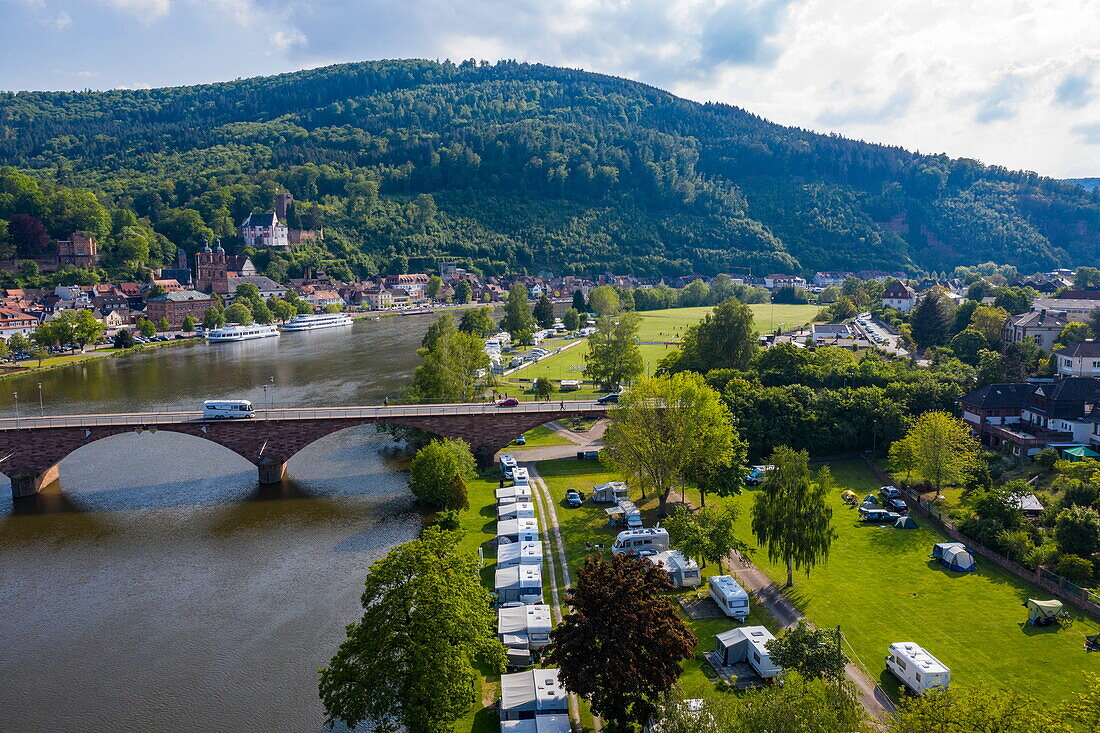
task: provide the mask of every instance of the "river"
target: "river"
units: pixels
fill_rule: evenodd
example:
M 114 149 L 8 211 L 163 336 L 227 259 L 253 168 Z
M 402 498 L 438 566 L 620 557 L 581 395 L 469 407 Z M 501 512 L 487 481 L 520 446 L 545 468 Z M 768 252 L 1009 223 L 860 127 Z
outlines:
M 321 731 L 324 717 L 316 693 L 317 674 L 343 638 L 346 623 L 357 618 L 362 577 L 369 564 L 396 544 L 414 537 L 421 524 L 387 439 L 362 426 L 333 434 L 307 447 L 288 463 L 289 480 L 276 487 L 257 488 L 254 466 L 228 450 L 196 438 L 163 431 L 115 436 L 84 446 L 61 462 L 61 479 L 28 508 L 13 505 L 4 479 L 0 492 L 0 729 L 22 733 L 41 731 Z M 0 382 L 0 413 L 14 415 L 16 391 L 23 415 L 146 410 L 197 406 L 207 398 L 246 398 L 263 407 L 374 403 L 408 383 L 420 339 L 433 315 L 357 321 L 352 328 L 300 333 L 239 344 L 194 343 L 89 362 Z

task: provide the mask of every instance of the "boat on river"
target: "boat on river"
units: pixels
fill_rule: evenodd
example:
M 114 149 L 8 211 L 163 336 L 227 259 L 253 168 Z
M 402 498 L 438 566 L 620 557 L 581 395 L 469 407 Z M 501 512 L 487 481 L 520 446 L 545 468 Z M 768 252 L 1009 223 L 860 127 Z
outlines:
M 242 325 L 232 324 L 208 332 L 206 338 L 208 342 L 235 342 L 279 336 L 280 332 L 276 326 L 265 324 Z
M 282 327 L 282 331 L 304 331 L 352 325 L 352 320 L 346 313 L 326 313 L 322 314 L 309 314 L 296 316 L 285 323 Z

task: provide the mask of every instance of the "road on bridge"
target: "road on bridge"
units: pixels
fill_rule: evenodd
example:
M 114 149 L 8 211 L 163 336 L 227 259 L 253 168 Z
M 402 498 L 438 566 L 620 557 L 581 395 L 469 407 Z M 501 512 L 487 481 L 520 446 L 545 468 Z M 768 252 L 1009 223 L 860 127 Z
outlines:
M 560 413 L 564 411 L 606 412 L 611 407 L 592 400 L 553 400 L 548 402 L 523 402 L 511 407 L 502 407 L 494 403 L 461 403 L 445 404 L 256 409 L 254 420 L 276 420 L 280 421 L 330 419 L 383 419 L 389 417 L 418 417 L 528 413 Z M 142 413 L 115 413 L 8 418 L 0 419 L 0 431 L 5 430 L 122 425 L 157 425 L 196 422 L 231 422 L 227 420 L 204 419 L 201 409 Z

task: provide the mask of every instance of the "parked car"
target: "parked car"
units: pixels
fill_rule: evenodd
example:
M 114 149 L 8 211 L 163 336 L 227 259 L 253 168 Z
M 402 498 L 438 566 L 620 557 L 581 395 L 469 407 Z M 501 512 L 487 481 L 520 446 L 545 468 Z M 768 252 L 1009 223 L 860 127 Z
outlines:
M 884 486 L 879 489 L 879 493 L 885 500 L 894 499 L 900 499 L 902 495 L 900 491 L 895 486 Z
M 571 488 L 567 492 L 565 498 L 566 504 L 571 508 L 576 508 L 581 506 L 583 502 L 583 496 L 576 490 Z
M 596 401 L 600 404 L 617 404 L 619 401 L 620 393 L 611 393 L 606 395 L 605 395 Z
M 763 481 L 767 472 L 775 468 L 774 466 L 768 465 L 755 465 L 757 466 L 752 466 L 745 478 L 746 485 L 753 486 L 760 485 Z
M 905 502 L 900 499 L 886 499 L 884 502 L 884 507 L 886 510 L 895 512 L 902 515 L 908 514 L 909 510 Z
M 882 509 L 869 509 L 865 510 L 861 508 L 860 513 L 860 521 L 866 523 L 884 523 L 888 522 L 892 523 L 897 521 L 901 516 L 900 514 Z
M 513 407 L 519 405 L 519 400 L 514 397 L 508 397 L 501 400 L 497 403 L 499 407 Z
M 516 445 L 525 445 L 527 441 L 524 435 L 520 435 L 512 442 Z

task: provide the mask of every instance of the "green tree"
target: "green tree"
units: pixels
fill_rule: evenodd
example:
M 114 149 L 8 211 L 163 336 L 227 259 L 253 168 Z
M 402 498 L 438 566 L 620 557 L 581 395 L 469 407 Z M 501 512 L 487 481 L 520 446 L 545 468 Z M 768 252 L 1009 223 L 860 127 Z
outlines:
M 695 279 L 681 290 L 680 295 L 680 303 L 684 306 L 703 306 L 711 303 L 711 289 L 705 282 L 700 279 Z
M 588 299 L 591 310 L 597 317 L 614 316 L 620 312 L 620 301 L 618 293 L 611 287 L 605 285 L 592 289 L 589 294 Z
M 124 349 L 133 348 L 135 342 L 130 331 L 124 328 L 118 330 L 113 338 L 113 345 L 115 348 Z
M 567 331 L 574 332 L 578 330 L 580 326 L 580 314 L 576 309 L 571 307 L 564 311 L 562 319 L 563 324 Z
M 1076 322 L 1069 322 L 1061 331 L 1057 339 L 1057 343 L 1064 347 L 1068 347 L 1077 345 L 1093 338 L 1093 333 L 1091 328 L 1087 324 Z
M 572 308 L 581 313 L 588 312 L 588 307 L 584 293 L 580 290 L 575 290 L 572 296 Z
M 459 510 L 466 509 L 469 504 L 464 481 L 476 477 L 476 464 L 468 444 L 463 440 L 438 439 L 419 449 L 413 459 L 410 470 L 412 492 L 419 500 L 435 508 Z
M 1029 287 L 1001 287 L 995 289 L 995 298 L 994 303 L 995 307 L 1002 308 L 1010 314 L 1014 315 L 1026 312 L 1030 307 L 1031 302 L 1038 296 L 1037 291 Z
M 479 371 L 489 368 L 489 360 L 481 340 L 472 334 L 455 331 L 441 335 L 432 348 L 419 350 L 424 362 L 414 370 L 412 390 L 414 396 L 426 400 L 453 402 L 463 402 L 475 400 L 478 395 L 477 385 Z
M 235 293 L 235 300 L 241 300 L 248 301 L 250 305 L 254 304 L 260 301 L 260 294 L 258 286 L 252 283 L 242 283 L 237 285 Z
M 1100 269 L 1088 266 L 1078 267 L 1075 273 L 1074 284 L 1074 289 L 1086 289 L 1095 287 L 1100 285 Z
M 919 416 L 901 441 L 909 443 L 904 449 L 912 458 L 912 469 L 919 473 L 922 479 L 937 489 L 946 485 L 960 483 L 965 479 L 977 459 L 979 448 L 977 441 L 971 437 L 967 425 L 946 412 L 932 411 Z
M 480 338 L 486 338 L 497 330 L 497 326 L 493 318 L 493 309 L 487 306 L 467 310 L 463 314 L 459 323 L 458 330 L 475 335 Z
M 594 556 L 586 559 L 567 598 L 568 613 L 551 633 L 551 643 L 545 660 L 559 668 L 559 679 L 566 689 L 587 699 L 594 714 L 624 730 L 646 723 L 656 711 L 660 696 L 674 685 L 682 672 L 682 661 L 692 658 L 697 640 L 665 593 L 670 588 L 666 573 L 649 563 L 626 555 L 614 555 L 610 559 Z
M 143 337 L 149 338 L 156 335 L 156 326 L 150 319 L 143 318 L 138 321 L 138 328 Z
M 10 351 L 17 353 L 27 352 L 31 348 L 31 344 L 27 337 L 19 333 L 15 333 L 7 341 L 7 345 Z
M 976 731 L 995 731 L 999 733 L 1067 733 L 1061 713 L 1017 691 L 1004 691 L 979 687 L 969 687 L 962 691 L 947 689 L 935 689 L 918 696 L 908 696 L 901 701 L 897 711 L 888 717 L 885 728 L 889 733 L 972 733 Z
M 170 330 L 170 324 L 166 317 L 163 317 L 157 321 L 155 325 L 157 331 L 164 332 Z
M 528 298 L 528 290 L 522 283 L 518 282 L 511 287 L 504 307 L 505 315 L 500 324 L 502 328 L 510 333 L 514 333 L 521 330 L 529 330 L 535 323 L 531 310 Z
M 1088 587 L 1093 584 L 1094 576 L 1094 566 L 1090 560 L 1070 554 L 1065 554 L 1060 557 L 1054 567 L 1054 572 L 1079 586 Z
M 272 315 L 281 322 L 285 322 L 294 317 L 297 313 L 297 308 L 285 300 L 279 299 L 273 299 L 269 304 Z
M 729 300 L 720 304 L 698 324 L 687 329 L 682 339 L 681 349 L 661 361 L 661 368 L 668 371 L 692 370 L 704 374 L 714 369 L 746 369 L 757 355 L 758 347 L 751 308 L 735 300 Z
M 194 332 L 196 324 L 195 320 L 193 316 L 187 315 L 189 316 L 185 316 L 182 322 L 182 331 L 187 333 Z
M 535 342 L 534 338 L 534 334 L 531 329 L 521 329 L 511 333 L 511 341 L 513 345 L 522 347 L 533 346 Z
M 260 301 L 253 304 L 252 311 L 254 322 L 261 324 L 269 324 L 274 321 L 274 317 L 273 313 L 266 303 Z
M 49 352 L 47 349 L 40 346 L 35 346 L 30 348 L 28 352 L 31 359 L 36 361 L 38 367 L 41 367 L 44 359 L 48 358 Z
M 547 397 L 555 392 L 555 387 L 551 380 L 545 377 L 540 377 L 535 380 L 533 387 L 533 391 L 536 396 L 543 397 Z
M 991 346 L 1001 342 L 1001 331 L 1006 321 L 1009 317 L 1009 313 L 1002 308 L 980 305 L 973 310 L 967 327 L 980 333 Z
M 909 324 L 912 330 L 912 335 L 918 347 L 923 348 L 945 345 L 950 336 L 954 320 L 954 309 L 949 299 L 942 292 L 933 290 L 918 300 L 909 315 Z
M 95 343 L 105 331 L 105 325 L 94 317 L 91 311 L 83 309 L 78 311 L 71 311 L 62 315 L 70 321 L 71 333 L 71 342 L 82 351 L 89 344 Z
M 533 310 L 533 316 L 538 325 L 545 329 L 553 327 L 555 319 L 553 305 L 547 296 L 543 294 L 536 303 Z
M 1089 507 L 1073 506 L 1061 510 L 1056 517 L 1055 526 L 1055 537 L 1059 550 L 1063 553 L 1087 558 L 1100 551 L 1100 515 L 1096 510 Z
M 468 281 L 464 279 L 456 283 L 454 290 L 454 302 L 461 304 L 465 304 L 470 302 L 472 298 L 472 289 Z
M 224 310 L 217 307 L 206 308 L 203 317 L 203 328 L 207 331 L 213 330 L 225 325 L 226 321 Z
M 442 287 L 442 279 L 436 275 L 431 275 L 429 279 L 426 290 L 427 297 L 432 300 L 436 300 Z
M 768 650 L 774 663 L 785 671 L 795 670 L 805 679 L 825 678 L 835 682 L 844 678 L 844 670 L 849 658 L 843 652 L 839 629 L 833 630 L 817 630 L 801 619 L 795 627 L 786 629 L 776 638 L 766 644 Z
M 363 617 L 347 627 L 347 637 L 320 676 L 319 693 L 329 726 L 339 721 L 352 729 L 365 721 L 377 730 L 406 730 L 412 733 L 441 733 L 452 730 L 455 721 L 469 712 L 475 702 L 476 661 L 501 670 L 505 651 L 496 636 L 496 617 L 488 591 L 479 582 L 480 561 L 474 553 L 461 548 L 461 534 L 428 526 L 417 539 L 399 546 L 369 568 L 362 597 Z
M 429 350 L 434 349 L 441 339 L 455 333 L 456 329 L 452 315 L 449 313 L 441 313 L 437 318 L 429 327 L 422 338 L 421 344 L 421 348 Z
M 640 319 L 636 312 L 628 312 L 617 319 L 602 317 L 597 322 L 596 331 L 588 337 L 588 352 L 585 357 L 585 367 L 584 372 L 587 377 L 609 388 L 632 381 L 643 373 L 644 368 L 641 353 L 637 343 L 637 335 Z
M 700 563 L 701 567 L 706 567 L 708 561 L 713 561 L 721 567 L 721 560 L 727 557 L 734 552 L 745 554 L 749 552 L 748 546 L 737 538 L 737 527 L 738 510 L 736 505 L 730 504 L 720 510 L 713 507 L 702 507 L 694 512 L 682 505 L 663 523 L 672 538 L 672 546 Z
M 224 317 L 227 323 L 243 325 L 249 325 L 253 323 L 253 314 L 245 303 L 238 300 L 224 310 Z
M 692 477 L 709 475 L 714 468 L 730 466 L 742 445 L 731 423 L 729 412 L 717 392 L 705 384 L 701 375 L 682 373 L 665 377 L 643 378 L 621 397 L 618 405 L 611 410 L 609 424 L 603 439 L 610 450 L 603 454 L 611 465 L 645 493 L 652 492 L 660 498 L 660 515 L 665 516 L 668 496 L 673 488 Z
M 786 587 L 793 586 L 793 571 L 805 569 L 808 576 L 811 567 L 826 562 L 835 534 L 831 527 L 832 508 L 826 502 L 827 487 L 820 481 L 814 482 L 808 467 L 808 455 L 806 451 L 796 451 L 784 446 L 778 446 L 768 461 L 776 467 L 767 473 L 762 488 L 755 497 L 752 509 L 752 529 L 760 546 L 765 547 L 770 561 L 782 561 L 786 567 Z
M 971 328 L 967 328 L 954 336 L 950 342 L 950 346 L 956 357 L 965 363 L 976 366 L 979 364 L 981 352 L 989 346 L 985 337 L 979 332 Z

